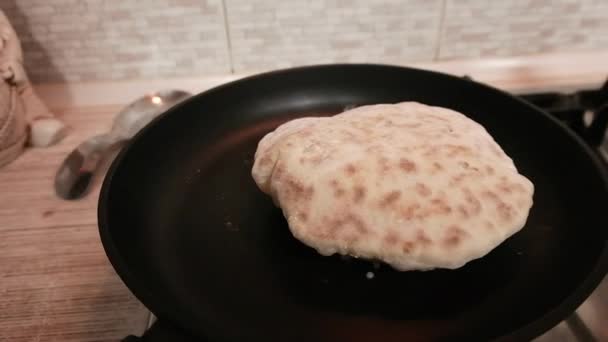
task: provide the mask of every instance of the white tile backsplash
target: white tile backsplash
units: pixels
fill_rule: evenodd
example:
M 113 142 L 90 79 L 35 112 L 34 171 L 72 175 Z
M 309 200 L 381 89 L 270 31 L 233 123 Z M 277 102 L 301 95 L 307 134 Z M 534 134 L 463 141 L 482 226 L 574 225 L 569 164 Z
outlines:
M 443 24 L 439 54 L 439 59 L 467 58 L 471 57 L 523 55 L 546 52 L 608 49 L 608 1 L 600 0 L 556 0 L 550 1 L 528 0 L 513 0 L 500 2 L 480 0 L 446 0 L 446 14 Z
M 297 1 L 263 0 L 52 0 L 0 0 L 0 8 L 5 11 L 22 40 L 26 66 L 32 79 L 41 82 L 171 78 L 225 74 L 232 72 L 248 72 L 308 64 L 342 62 L 365 62 L 402 64 L 440 60 L 587 50 L 608 50 L 608 0 L 521 0 L 499 1 L 471 0 L 319 0 Z
M 258 1 L 236 0 L 226 0 L 234 69 L 236 72 L 320 63 L 351 62 L 402 63 L 408 61 L 425 61 L 433 59 L 438 40 L 438 31 L 441 14 L 441 0 L 423 1 L 416 0 L 352 1 L 333 1 L 329 0 L 292 2 L 271 0 Z
M 230 72 L 224 17 L 221 0 L 149 0 L 145 1 L 131 0 L 120 1 L 96 0 L 0 0 L 0 6 L 12 22 L 22 41 L 28 73 L 34 81 L 83 81 L 181 77 L 193 75 L 222 74 Z

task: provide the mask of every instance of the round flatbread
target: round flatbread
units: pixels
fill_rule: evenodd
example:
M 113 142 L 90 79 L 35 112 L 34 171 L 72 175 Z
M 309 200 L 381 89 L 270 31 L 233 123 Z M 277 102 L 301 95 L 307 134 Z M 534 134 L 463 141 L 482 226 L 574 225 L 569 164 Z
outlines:
M 323 255 L 340 254 L 384 261 L 399 270 L 426 270 L 436 268 L 457 268 L 474 259 L 482 257 L 524 226 L 533 202 L 534 185 L 518 172 L 513 162 L 482 126 L 462 114 L 445 108 L 429 106 L 414 102 L 362 106 L 331 117 L 295 119 L 282 125 L 261 140 L 256 151 L 252 175 L 261 190 L 270 195 L 283 212 L 294 236 Z

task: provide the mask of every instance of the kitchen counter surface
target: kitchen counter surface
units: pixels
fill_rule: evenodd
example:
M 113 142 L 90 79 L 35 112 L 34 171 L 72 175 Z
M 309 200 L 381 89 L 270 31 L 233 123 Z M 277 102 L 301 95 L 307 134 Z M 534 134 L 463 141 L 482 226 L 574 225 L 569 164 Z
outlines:
M 78 201 L 64 201 L 56 197 L 53 188 L 54 175 L 63 158 L 83 139 L 107 129 L 120 106 L 97 106 L 55 110 L 58 114 L 71 128 L 70 134 L 58 145 L 44 149 L 29 149 L 15 161 L 0 170 L 0 341 L 115 341 L 129 334 L 142 332 L 147 324 L 148 312 L 122 283 L 107 260 L 98 236 L 96 211 L 100 180 L 95 181 L 95 186 L 87 197 Z
M 129 334 L 140 334 L 147 327 L 149 312 L 129 291 L 116 274 L 106 258 L 98 234 L 96 211 L 101 176 L 97 177 L 91 193 L 80 201 L 64 201 L 55 196 L 53 188 L 54 175 L 62 160 L 75 146 L 88 137 L 109 129 L 113 116 L 123 107 L 106 103 L 126 103 L 126 93 L 132 100 L 144 91 L 155 90 L 160 83 L 138 82 L 115 86 L 95 84 L 82 87 L 75 85 L 47 85 L 40 87 L 42 97 L 49 99 L 54 110 L 71 128 L 68 136 L 56 146 L 44 149 L 28 149 L 20 158 L 0 170 L 0 341 L 115 341 Z M 539 89 L 555 85 L 555 79 L 548 71 L 537 77 L 526 73 L 529 82 L 510 82 L 505 78 L 472 72 L 476 79 L 486 80 L 507 90 L 523 89 L 527 83 Z M 203 81 L 192 80 L 182 85 L 185 90 L 199 91 L 203 88 L 236 78 L 231 76 Z M 588 71 L 589 77 L 576 80 L 574 84 L 598 84 L 605 74 L 599 76 Z M 556 331 L 561 329 L 567 333 L 567 326 L 563 323 L 543 340 L 550 341 L 572 341 L 568 338 L 557 338 Z M 467 70 L 452 63 L 449 67 L 455 70 Z M 526 64 L 517 66 L 517 70 L 527 70 Z M 568 82 L 562 80 L 559 86 L 567 86 Z M 105 101 L 99 94 L 107 94 Z M 177 81 L 165 87 L 176 86 Z

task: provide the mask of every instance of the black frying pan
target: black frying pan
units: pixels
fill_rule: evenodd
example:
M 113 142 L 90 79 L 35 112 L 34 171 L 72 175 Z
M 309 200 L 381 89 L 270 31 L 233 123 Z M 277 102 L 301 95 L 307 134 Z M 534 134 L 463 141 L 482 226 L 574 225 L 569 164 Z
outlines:
M 111 263 L 134 294 L 161 319 L 146 337 L 170 336 L 168 340 L 195 336 L 211 341 L 378 341 L 524 339 L 535 337 L 564 319 L 589 295 L 607 271 L 608 179 L 596 156 L 579 138 L 546 114 L 509 95 L 478 83 L 428 71 L 377 65 L 327 65 L 284 70 L 247 78 L 207 91 L 175 107 L 141 131 L 114 162 L 104 182 L 99 205 L 100 235 Z M 377 269 L 369 262 L 321 256 L 292 237 L 280 210 L 256 187 L 250 175 L 253 155 L 259 138 L 286 120 L 305 115 L 329 115 L 350 106 L 410 100 L 456 109 L 485 126 L 521 170 L 536 185 L 534 204 L 525 228 L 486 256 L 459 269 L 422 272 L 397 272 L 384 265 Z M 367 279 L 366 272 L 374 272 L 374 279 Z

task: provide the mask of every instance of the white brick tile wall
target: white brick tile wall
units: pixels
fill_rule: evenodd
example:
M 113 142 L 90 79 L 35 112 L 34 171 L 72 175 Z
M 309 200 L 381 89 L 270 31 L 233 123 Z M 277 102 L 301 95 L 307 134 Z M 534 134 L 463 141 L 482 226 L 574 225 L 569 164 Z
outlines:
M 196 75 L 223 74 L 230 72 L 229 58 L 221 0 L 52 0 L 0 0 L 0 6 L 12 22 L 22 41 L 28 73 L 34 81 L 83 81 L 173 77 Z
M 518 55 L 546 52 L 608 49 L 608 0 L 520 0 L 498 1 L 472 0 L 308 0 L 298 1 L 256 0 L 0 0 L 0 8 L 6 12 L 22 40 L 27 70 L 34 81 L 86 81 L 199 76 L 254 71 L 317 63 L 348 62 L 403 63 L 444 59 Z
M 269 0 L 258 1 L 236 0 L 226 0 L 234 67 L 235 71 L 247 71 L 318 63 L 349 62 L 402 63 L 408 61 L 423 61 L 432 59 L 436 48 L 441 10 L 441 0 L 422 1 L 418 0 L 367 0 L 345 1 L 324 0 L 302 1 L 297 2 Z
M 608 0 L 520 0 L 498 1 L 472 0 L 447 0 L 445 17 L 440 45 L 439 59 L 448 59 L 487 56 L 505 56 L 540 53 L 545 52 L 608 49 Z

